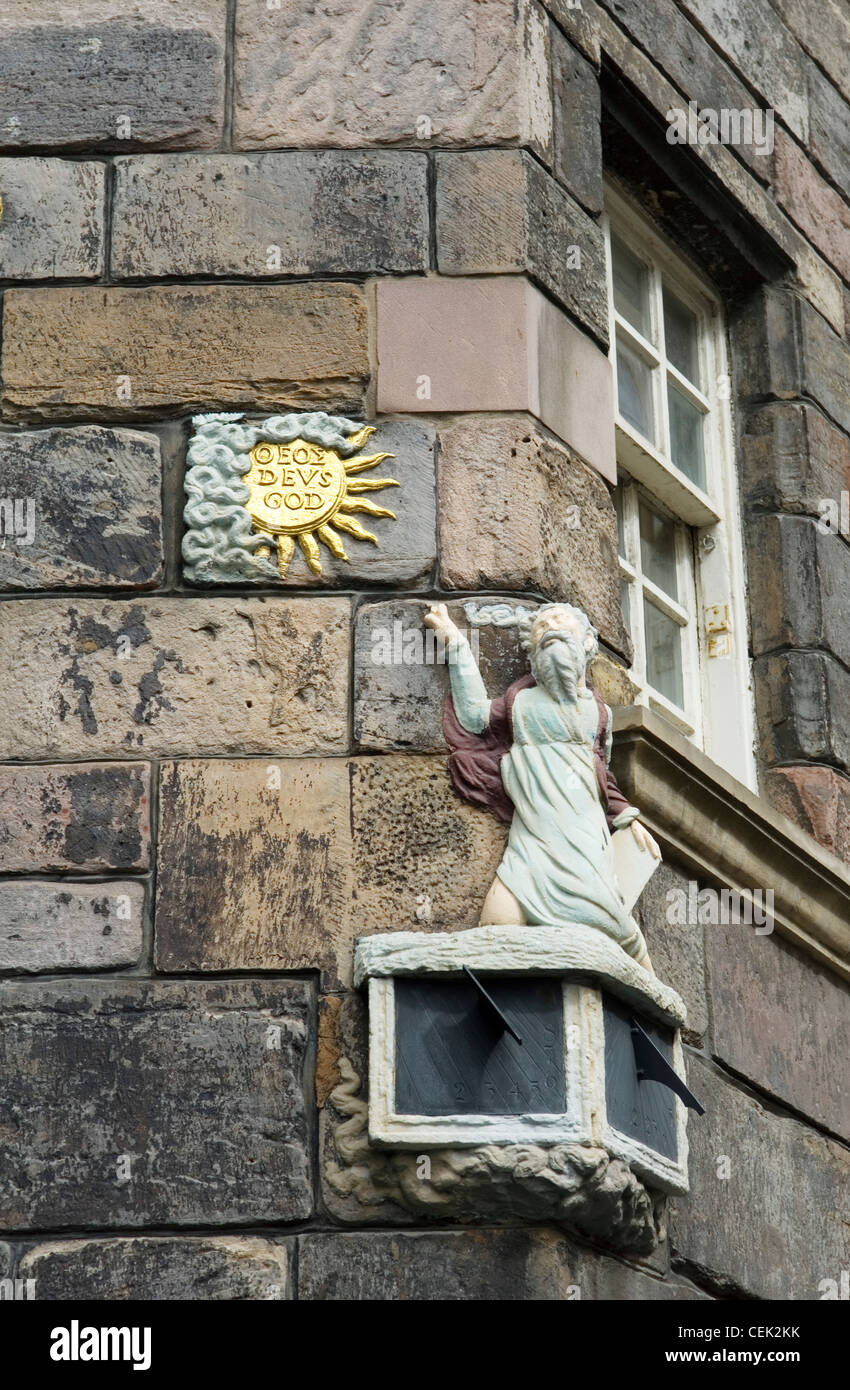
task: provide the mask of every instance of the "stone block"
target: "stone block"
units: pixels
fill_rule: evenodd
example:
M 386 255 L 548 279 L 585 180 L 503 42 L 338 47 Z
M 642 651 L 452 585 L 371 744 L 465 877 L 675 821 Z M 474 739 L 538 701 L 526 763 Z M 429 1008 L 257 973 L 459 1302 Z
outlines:
M 850 208 L 837 192 L 819 175 L 800 147 L 781 130 L 776 129 L 775 170 L 777 199 L 805 235 L 846 280 L 850 280 Z
M 156 918 L 156 964 L 161 971 L 322 969 L 334 988 L 351 977 L 350 907 L 353 884 L 350 824 L 349 770 L 344 759 L 309 758 L 267 762 L 261 759 L 193 761 L 164 764 L 161 775 Z
M 446 654 L 422 623 L 431 601 L 398 600 L 363 605 L 357 613 L 354 644 L 354 739 L 363 749 L 433 751 L 446 749 L 442 728 L 443 707 L 450 683 Z M 450 615 L 467 636 L 475 651 L 487 689 L 495 696 L 503 694 L 509 684 L 527 671 L 527 658 L 520 646 L 515 629 L 469 625 L 461 600 L 448 604 Z M 493 602 L 510 602 L 495 597 Z
M 138 964 L 143 947 L 144 885 L 137 882 L 116 880 L 91 886 L 70 882 L 55 883 L 23 879 L 0 880 L 0 971 L 20 973 L 113 969 Z
M 807 146 L 814 158 L 839 189 L 847 190 L 850 185 L 850 105 L 814 63 L 809 62 L 807 66 L 808 100 L 810 119 Z
M 763 793 L 775 808 L 814 837 L 819 843 L 846 862 L 850 864 L 850 780 L 830 767 L 799 765 L 768 769 L 762 780 Z
M 806 404 L 787 402 L 771 402 L 755 408 L 749 413 L 741 440 L 741 484 L 745 502 L 757 510 L 781 510 L 819 517 L 826 514 L 820 503 L 831 498 L 840 515 L 841 492 L 850 492 L 850 440 L 816 408 Z
M 823 532 L 813 518 L 784 515 L 757 515 L 749 517 L 746 524 L 750 633 L 754 654 L 759 655 L 782 647 L 823 649 L 835 655 L 845 665 L 850 665 L 850 547 L 837 535 Z
M 570 451 L 540 432 L 531 420 L 514 415 L 505 417 L 472 417 L 449 424 L 440 431 L 439 512 L 442 584 L 449 589 L 481 589 L 532 590 L 582 606 L 606 643 L 630 662 L 631 644 L 623 623 L 619 597 L 615 514 L 607 488 L 597 475 Z
M 706 930 L 713 1028 L 713 1052 L 727 1067 L 747 1078 L 759 1088 L 843 1139 L 850 1139 L 850 1098 L 843 1067 L 837 1062 L 850 1050 L 850 999 L 845 982 L 789 946 L 777 934 L 759 935 L 747 925 L 714 925 Z
M 0 276 L 5 280 L 32 280 L 70 278 L 98 278 L 104 270 L 105 165 L 98 163 L 74 163 L 52 158 L 0 158 L 0 197 L 3 203 L 0 218 Z
M 548 71 L 548 28 L 542 9 L 527 0 L 497 0 L 483 7 L 464 0 L 447 0 L 436 10 L 408 0 L 381 0 L 366 13 L 350 2 L 331 14 L 305 0 L 287 0 L 271 10 L 263 0 L 240 0 L 236 15 L 234 79 L 234 142 L 241 148 L 332 146 L 353 148 L 414 143 L 429 146 L 529 144 L 545 155 L 551 148 L 552 118 Z
M 801 6 L 796 0 L 770 0 L 784 23 L 829 76 L 845 97 L 850 98 L 850 16 L 842 0 L 824 0 L 816 7 Z
M 293 1297 L 291 1276 L 292 1240 L 230 1235 L 192 1238 L 158 1237 L 52 1241 L 30 1247 L 21 1260 L 20 1278 L 35 1278 L 37 1299 L 48 1301 L 156 1301 L 285 1300 Z
M 90 587 L 154 587 L 163 577 L 162 517 L 162 470 L 159 439 L 151 434 L 92 425 L 75 428 L 0 434 L 0 479 L 5 539 L 0 551 L 0 588 L 9 590 Z
M 456 796 L 451 786 L 444 758 L 408 755 L 355 758 L 351 764 L 351 804 L 353 852 L 356 869 L 356 895 L 352 904 L 352 935 L 386 929 L 420 926 L 434 930 L 451 930 L 477 924 L 483 902 L 503 852 L 506 828 L 488 812 L 476 809 Z
M 286 275 L 400 273 L 427 270 L 429 262 L 427 159 L 423 153 L 320 151 L 252 155 L 147 155 L 117 159 L 113 231 L 112 273 L 118 279 L 175 276 L 246 276 L 254 279 Z
M 3 410 L 13 418 L 84 418 L 216 408 L 322 408 L 350 413 L 362 409 L 369 372 L 366 306 L 360 289 L 340 282 L 279 285 L 164 285 L 149 287 L 79 287 L 9 290 L 5 295 L 3 349 Z
M 149 764 L 108 762 L 77 764 L 0 764 L 0 872 L 30 873 L 53 870 L 78 873 L 148 868 L 150 861 L 150 771 Z
M 3 758 L 124 757 L 138 753 L 172 755 L 346 751 L 348 743 L 349 600 L 342 598 L 289 599 L 164 597 L 139 602 L 80 598 L 71 604 L 52 600 L 10 600 L 0 605 L 0 665 L 8 674 L 0 721 L 0 754 Z
M 15 1229 L 225 1225 L 305 1220 L 312 1210 L 309 1128 L 305 1103 L 305 1055 L 311 1011 L 311 988 L 300 980 L 203 982 L 124 979 L 30 983 L 5 982 L 0 988 L 0 1009 L 5 1043 L 0 1111 L 0 1137 L 5 1155 L 0 1190 L 6 1223 Z
M 850 673 L 828 654 L 814 651 L 793 651 L 758 657 L 753 665 L 756 709 L 762 759 L 768 763 L 795 761 L 832 762 L 845 769 L 850 768 Z
M 511 411 L 532 413 L 613 484 L 616 480 L 611 363 L 600 347 L 523 276 L 503 275 L 495 277 L 445 277 L 384 279 L 377 281 L 378 411 L 388 413 Z M 590 398 L 597 404 L 592 412 L 585 407 Z
M 690 1196 L 674 1199 L 668 1220 L 673 1256 L 733 1297 L 740 1292 L 762 1300 L 817 1300 L 822 1279 L 838 1279 L 850 1260 L 850 1159 L 845 1148 L 794 1119 L 773 1113 L 695 1056 L 689 1057 L 689 1082 L 708 1112 L 688 1125 Z
M 436 213 L 438 270 L 445 275 L 507 274 L 525 270 L 602 343 L 608 340 L 608 317 L 604 238 L 600 227 L 526 151 L 492 150 L 437 155 Z
M 129 7 L 120 0 L 87 0 L 46 9 L 38 0 L 13 0 L 0 14 L 0 86 L 4 93 L 4 118 L 0 132 L 0 148 L 10 150 L 33 148 L 123 150 L 151 145 L 202 148 L 218 145 L 224 126 L 226 10 L 217 0 L 197 0 L 177 8 L 168 0 L 146 0 L 143 6 Z
M 600 213 L 605 205 L 602 178 L 601 122 L 601 103 L 598 77 L 590 63 L 553 27 L 551 37 L 554 129 L 554 151 L 553 170 L 556 176 L 590 213 Z
M 687 915 L 678 909 L 682 902 L 687 903 L 689 878 L 677 864 L 664 861 L 654 873 L 638 900 L 635 915 L 645 935 L 655 972 L 664 983 L 672 986 L 684 999 L 687 1009 L 686 1034 L 697 1039 L 704 1035 L 708 1027 L 709 1018 L 705 971 L 705 928 L 701 923 L 681 920 Z

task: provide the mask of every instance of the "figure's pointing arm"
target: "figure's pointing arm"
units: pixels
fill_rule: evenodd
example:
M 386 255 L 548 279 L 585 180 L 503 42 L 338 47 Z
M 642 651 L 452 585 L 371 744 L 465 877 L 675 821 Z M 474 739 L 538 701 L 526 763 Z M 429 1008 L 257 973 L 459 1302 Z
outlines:
M 457 717 L 462 726 L 470 733 L 482 733 L 489 723 L 491 703 L 468 641 L 451 619 L 444 604 L 434 604 L 423 621 L 445 644 L 448 662 L 452 697 Z

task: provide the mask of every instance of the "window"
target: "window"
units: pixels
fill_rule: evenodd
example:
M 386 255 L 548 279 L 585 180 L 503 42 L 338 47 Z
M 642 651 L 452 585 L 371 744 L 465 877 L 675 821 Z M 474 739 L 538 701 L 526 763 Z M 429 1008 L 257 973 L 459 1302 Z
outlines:
M 752 698 L 749 684 L 739 508 L 731 439 L 730 396 L 722 306 L 710 288 L 625 200 L 610 189 L 606 197 L 606 232 L 612 360 L 616 394 L 616 429 L 619 484 L 614 499 L 618 518 L 621 594 L 624 620 L 635 644 L 632 678 L 639 689 L 639 702 L 655 709 L 746 785 L 754 787 Z

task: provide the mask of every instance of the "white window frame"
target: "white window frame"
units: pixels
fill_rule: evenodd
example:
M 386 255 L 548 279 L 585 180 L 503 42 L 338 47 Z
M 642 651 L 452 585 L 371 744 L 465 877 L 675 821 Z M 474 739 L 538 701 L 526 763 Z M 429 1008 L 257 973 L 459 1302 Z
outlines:
M 683 628 L 682 667 L 685 709 L 681 710 L 647 684 L 642 613 L 629 612 L 636 656 L 630 675 L 640 690 L 635 702 L 657 710 L 722 767 L 754 791 L 757 787 L 754 751 L 754 713 L 748 646 L 742 533 L 731 417 L 731 391 L 723 305 L 710 285 L 618 190 L 607 186 L 603 220 L 609 305 L 610 357 L 614 379 L 615 427 L 618 465 L 630 476 L 624 490 L 625 561 L 621 556 L 620 572 L 629 582 L 630 605 L 648 588 L 659 606 Z M 677 547 L 678 606 L 640 574 L 640 548 L 637 527 L 637 497 L 642 491 L 653 508 L 692 529 L 694 560 L 690 559 L 684 531 L 677 529 Z M 667 376 L 707 416 L 703 436 L 706 488 L 700 488 L 675 467 L 669 455 L 669 428 L 666 395 Z M 614 310 L 611 255 L 611 229 L 619 239 L 650 266 L 650 314 L 655 346 Z M 659 442 L 646 441 L 618 412 L 616 336 L 656 369 L 652 374 L 652 402 Z M 700 382 L 707 394 L 693 386 L 666 358 L 661 293 L 662 282 L 698 316 Z M 728 614 L 728 631 L 711 643 L 706 629 L 708 609 Z

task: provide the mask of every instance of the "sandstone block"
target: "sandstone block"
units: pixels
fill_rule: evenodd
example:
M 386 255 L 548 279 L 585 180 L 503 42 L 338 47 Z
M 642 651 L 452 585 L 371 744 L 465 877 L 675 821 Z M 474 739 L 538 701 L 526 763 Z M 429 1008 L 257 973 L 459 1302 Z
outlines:
M 746 523 L 751 641 L 756 655 L 782 647 L 826 649 L 846 665 L 850 664 L 850 549 L 840 536 L 822 532 L 814 519 L 787 515 L 769 516 L 751 516 Z
M 128 429 L 110 429 L 92 425 L 75 428 L 0 434 L 0 485 L 5 525 L 5 542 L 0 549 L 0 589 L 20 589 L 129 586 L 152 587 L 163 579 L 163 562 L 161 505 L 162 471 L 158 437 Z
M 205 982 L 148 981 L 127 978 L 23 984 L 8 981 L 0 987 L 0 1011 L 5 1039 L 0 1136 L 6 1157 L 0 1183 L 5 1220 L 15 1229 L 83 1228 L 249 1224 L 306 1219 L 312 1208 L 309 1144 L 304 1092 L 305 1052 L 311 1006 L 310 986 L 298 980 Z
M 94 1301 L 281 1300 L 292 1298 L 291 1279 L 292 1241 L 230 1235 L 193 1238 L 155 1237 L 55 1241 L 32 1246 L 20 1260 L 20 1278 L 35 1278 L 38 1299 L 54 1301 Z
M 3 348 L 4 411 L 11 416 L 85 418 L 208 408 L 324 408 L 348 413 L 360 411 L 369 374 L 366 307 L 361 290 L 341 282 L 287 285 L 178 285 L 132 288 L 73 287 L 7 291 L 5 298 Z
M 150 861 L 150 771 L 148 763 L 0 764 L 0 871 L 9 872 L 130 870 L 147 868 Z
M 772 402 L 751 410 L 741 439 L 742 489 L 745 500 L 760 511 L 769 509 L 808 514 L 817 517 L 823 516 L 822 499 L 832 499 L 840 515 L 841 492 L 850 492 L 850 440 L 817 409 L 809 405 L 789 402 Z
M 70 605 L 58 601 L 20 600 L 0 604 L 0 664 L 8 676 L 0 721 L 0 756 L 33 758 L 175 754 L 346 751 L 348 744 L 349 601 L 342 598 L 290 599 L 164 598 L 135 602 L 80 599 Z
M 224 119 L 226 11 L 216 0 L 192 0 L 192 4 L 176 7 L 167 0 L 145 0 L 145 5 L 131 7 L 118 0 L 87 0 L 45 9 L 37 0 L 13 0 L 0 15 L 0 85 L 4 93 L 4 118 L 0 132 L 0 148 L 121 149 L 156 146 L 210 147 L 220 142 Z
M 117 278 L 205 275 L 260 278 L 284 275 L 402 273 L 427 269 L 429 261 L 427 186 L 427 162 L 425 154 L 393 152 L 290 152 L 253 155 L 146 155 L 116 160 L 112 269 Z
M 144 884 L 117 880 L 91 886 L 71 882 L 55 883 L 22 879 L 0 880 L 0 970 L 25 973 L 121 968 L 139 963 L 143 944 Z
M 0 163 L 0 195 L 3 204 L 0 219 L 0 277 L 6 280 L 33 280 L 63 278 L 98 278 L 104 269 L 105 166 L 99 163 L 75 163 L 49 158 L 1 158 Z
M 829 654 L 815 651 L 791 651 L 759 657 L 754 663 L 755 701 L 762 757 L 766 763 L 795 761 L 832 762 L 843 768 L 850 768 L 850 674 Z
M 591 64 L 553 27 L 551 37 L 554 125 L 554 173 L 589 212 L 600 213 L 603 207 L 601 131 L 601 104 L 598 78 Z
M 763 782 L 764 793 L 774 807 L 810 833 L 817 841 L 846 862 L 850 862 L 850 782 L 832 768 L 801 765 L 768 769 Z

